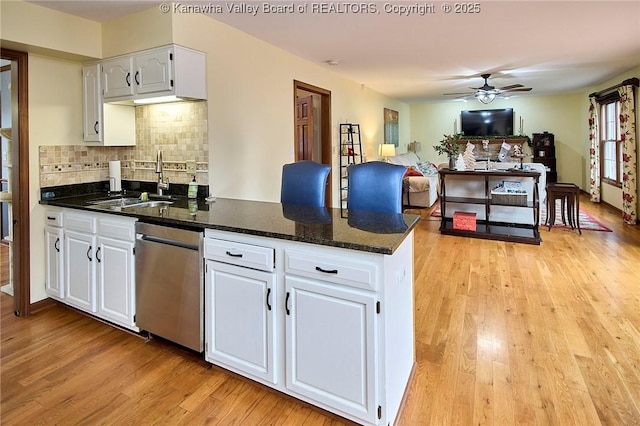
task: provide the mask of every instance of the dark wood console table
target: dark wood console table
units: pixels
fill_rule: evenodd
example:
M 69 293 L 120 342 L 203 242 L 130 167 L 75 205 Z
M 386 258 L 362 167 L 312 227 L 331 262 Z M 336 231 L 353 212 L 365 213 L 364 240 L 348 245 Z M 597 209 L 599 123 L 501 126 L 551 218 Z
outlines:
M 439 171 L 440 185 L 441 221 L 440 230 L 442 234 L 534 244 L 540 245 L 541 240 L 538 227 L 540 218 L 539 211 L 539 194 L 538 185 L 540 176 L 538 172 L 521 170 L 513 171 L 458 171 L 443 169 Z M 491 198 L 491 192 L 490 181 L 494 183 L 501 180 L 508 180 L 515 177 L 522 178 L 531 178 L 533 182 L 533 197 L 523 205 L 514 205 L 497 202 L 497 200 Z M 476 231 L 454 229 L 452 217 L 447 217 L 447 203 L 478 205 L 483 206 L 485 219 L 476 221 Z M 492 206 L 505 206 L 516 209 L 528 208 L 533 210 L 533 224 L 525 224 L 491 221 Z M 447 195 L 447 178 L 452 176 L 463 177 L 467 180 L 478 180 L 483 182 L 483 191 L 472 197 L 456 197 Z

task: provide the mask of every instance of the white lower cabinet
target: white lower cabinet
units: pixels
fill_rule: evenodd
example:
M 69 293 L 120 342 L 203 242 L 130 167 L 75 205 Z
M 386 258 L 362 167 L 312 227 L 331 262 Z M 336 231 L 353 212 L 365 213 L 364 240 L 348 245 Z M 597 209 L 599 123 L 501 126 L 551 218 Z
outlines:
M 287 388 L 297 393 L 339 409 L 371 423 L 376 423 L 377 358 L 376 341 L 376 299 L 374 293 L 356 290 L 293 276 L 285 276 L 286 336 L 285 340 L 286 384 Z
M 207 277 L 206 292 L 206 311 L 208 315 L 207 327 L 206 352 L 205 356 L 208 361 L 271 383 L 276 383 L 275 352 L 276 348 L 274 330 L 276 306 L 275 281 L 275 274 L 208 260 L 206 264 Z
M 48 295 L 59 299 L 64 298 L 63 253 L 64 248 L 63 241 L 63 231 L 61 227 L 55 226 L 45 226 L 45 290 Z
M 135 271 L 134 264 L 135 228 L 136 219 L 115 217 L 110 215 L 78 211 L 71 209 L 48 209 L 45 213 L 48 224 L 45 228 L 46 251 L 45 256 L 45 285 L 47 293 L 55 299 L 124 327 L 138 331 L 135 322 Z
M 97 288 L 99 292 L 98 297 L 99 302 L 98 313 L 100 317 L 130 328 L 135 327 L 134 316 L 135 302 L 134 304 L 135 290 L 133 285 L 135 278 L 135 267 L 133 253 L 135 243 L 131 241 L 125 241 L 99 236 L 97 242 L 96 260 L 97 264 Z
M 205 323 L 206 360 L 350 420 L 367 425 L 394 425 L 414 363 L 413 298 L 413 234 L 409 235 L 392 256 L 208 229 L 205 231 L 206 285 Z
M 82 310 L 92 313 L 96 313 L 96 297 L 95 274 L 94 252 L 96 245 L 96 240 L 95 235 L 69 230 L 65 230 L 64 237 L 64 246 L 65 292 L 64 301 L 69 304 Z

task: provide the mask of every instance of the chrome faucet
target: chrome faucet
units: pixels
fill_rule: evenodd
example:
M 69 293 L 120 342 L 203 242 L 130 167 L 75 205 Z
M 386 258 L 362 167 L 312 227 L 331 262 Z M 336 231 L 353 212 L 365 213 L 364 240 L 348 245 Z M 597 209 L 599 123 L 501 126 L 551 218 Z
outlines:
M 169 190 L 169 180 L 167 177 L 166 182 L 163 182 L 163 170 L 162 151 L 158 150 L 157 156 L 156 167 L 156 173 L 158 174 L 157 191 L 157 195 L 163 195 L 163 190 Z

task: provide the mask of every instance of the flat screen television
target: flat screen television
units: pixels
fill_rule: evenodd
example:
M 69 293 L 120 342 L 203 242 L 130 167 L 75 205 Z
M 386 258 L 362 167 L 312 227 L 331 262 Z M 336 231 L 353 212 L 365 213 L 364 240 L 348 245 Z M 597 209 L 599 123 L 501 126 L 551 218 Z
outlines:
M 465 136 L 498 136 L 513 135 L 514 114 L 512 108 L 507 109 L 475 110 L 461 111 L 461 129 Z

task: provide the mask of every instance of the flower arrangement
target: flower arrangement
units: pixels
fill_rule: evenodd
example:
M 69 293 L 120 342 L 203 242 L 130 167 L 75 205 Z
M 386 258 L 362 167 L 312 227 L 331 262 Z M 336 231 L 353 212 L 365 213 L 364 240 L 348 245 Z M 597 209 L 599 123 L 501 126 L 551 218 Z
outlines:
M 456 134 L 454 135 L 443 135 L 444 139 L 439 142 L 439 145 L 434 146 L 434 148 L 438 154 L 442 155 L 445 154 L 450 157 L 458 154 L 460 150 L 460 146 L 457 142 L 460 138 L 462 134 Z

